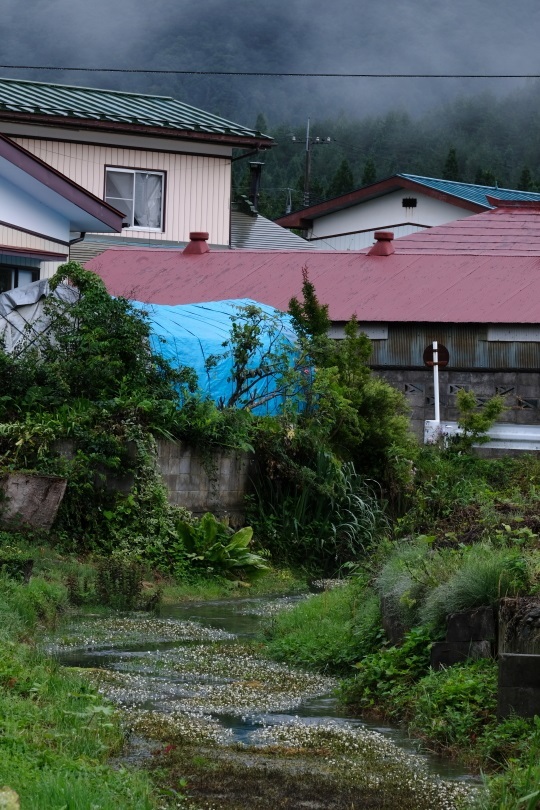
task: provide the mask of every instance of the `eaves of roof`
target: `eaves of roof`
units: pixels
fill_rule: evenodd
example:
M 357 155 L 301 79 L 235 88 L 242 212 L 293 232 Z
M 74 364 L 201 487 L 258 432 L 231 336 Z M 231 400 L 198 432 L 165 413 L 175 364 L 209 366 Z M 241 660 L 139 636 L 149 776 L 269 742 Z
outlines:
M 46 126 L 59 126 L 70 128 L 127 132 L 211 142 L 217 142 L 232 146 L 266 149 L 274 145 L 273 139 L 269 136 L 185 104 L 169 97 L 155 96 L 98 89 L 5 79 L 0 79 L 0 120 L 39 123 Z
M 319 218 L 387 194 L 404 189 L 422 193 L 445 202 L 450 202 L 475 213 L 485 210 L 485 206 L 463 200 L 447 193 L 432 188 L 402 175 L 398 174 L 385 179 L 310 207 L 302 209 L 275 220 L 281 227 L 296 228 L 303 228 L 310 227 L 313 221 Z
M 55 252 L 29 248 L 21 248 L 8 245 L 4 245 L 0 244 L 0 255 L 8 256 L 12 256 L 20 258 L 27 258 L 46 261 L 47 260 L 62 260 L 66 259 L 68 251 L 66 247 L 66 253 Z
M 74 182 L 63 174 L 4 135 L 0 134 L 0 156 L 38 182 L 116 232 L 121 232 L 124 215 L 113 207 Z

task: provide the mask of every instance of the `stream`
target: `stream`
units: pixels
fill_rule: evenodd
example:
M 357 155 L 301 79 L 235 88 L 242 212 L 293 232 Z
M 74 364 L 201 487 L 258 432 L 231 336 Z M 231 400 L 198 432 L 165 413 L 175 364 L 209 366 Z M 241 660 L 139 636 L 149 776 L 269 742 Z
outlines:
M 148 614 L 73 616 L 48 642 L 47 648 L 65 666 L 84 668 L 106 696 L 123 710 L 130 743 L 120 762 L 153 767 L 158 758 L 170 788 L 187 780 L 191 803 L 174 805 L 201 810 L 273 810 L 277 808 L 391 808 L 429 810 L 464 807 L 479 785 L 457 765 L 424 752 L 399 729 L 367 722 L 347 715 L 332 694 L 337 682 L 332 678 L 305 672 L 265 659 L 256 640 L 262 628 L 276 611 L 291 608 L 300 597 L 263 597 L 166 605 L 158 618 Z

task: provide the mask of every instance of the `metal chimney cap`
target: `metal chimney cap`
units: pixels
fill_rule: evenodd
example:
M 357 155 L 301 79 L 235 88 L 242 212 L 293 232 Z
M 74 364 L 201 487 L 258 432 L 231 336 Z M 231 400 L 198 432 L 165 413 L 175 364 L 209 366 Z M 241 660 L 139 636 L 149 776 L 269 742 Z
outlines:
M 368 255 L 375 256 L 387 256 L 391 255 L 396 251 L 393 243 L 394 233 L 390 231 L 376 231 L 374 233 L 375 243 L 368 252 Z
M 210 251 L 207 241 L 209 237 L 209 232 L 190 232 L 190 241 L 184 249 L 183 254 L 203 254 Z

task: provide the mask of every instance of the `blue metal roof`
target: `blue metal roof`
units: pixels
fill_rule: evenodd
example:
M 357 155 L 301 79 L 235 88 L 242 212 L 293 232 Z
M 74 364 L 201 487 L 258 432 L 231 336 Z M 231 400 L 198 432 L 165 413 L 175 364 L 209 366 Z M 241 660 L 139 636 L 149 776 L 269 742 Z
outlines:
M 147 95 L 92 88 L 52 84 L 12 79 L 0 79 L 0 113 L 18 113 L 40 117 L 50 117 L 85 120 L 90 123 L 95 122 L 177 130 L 210 135 L 229 136 L 233 139 L 245 138 L 266 141 L 269 147 L 274 140 L 269 136 L 180 102 L 171 97 Z
M 398 176 L 450 195 L 482 206 L 488 209 L 494 208 L 487 200 L 487 195 L 503 200 L 540 201 L 540 193 L 500 188 L 496 186 L 486 186 L 414 175 L 401 173 Z

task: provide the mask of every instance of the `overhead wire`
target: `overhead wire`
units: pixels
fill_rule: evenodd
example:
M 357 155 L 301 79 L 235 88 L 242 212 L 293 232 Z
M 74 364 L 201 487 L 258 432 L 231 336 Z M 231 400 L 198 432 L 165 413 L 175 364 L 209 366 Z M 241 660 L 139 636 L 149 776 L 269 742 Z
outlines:
M 435 79 L 535 79 L 540 78 L 540 74 L 446 73 L 381 73 L 377 72 L 355 73 L 299 72 L 247 71 L 191 70 L 130 68 L 78 67 L 70 66 L 24 65 L 2 64 L 0 69 L 27 70 L 90 72 L 133 74 L 190 75 L 213 76 L 269 77 L 298 78 L 352 78 Z

